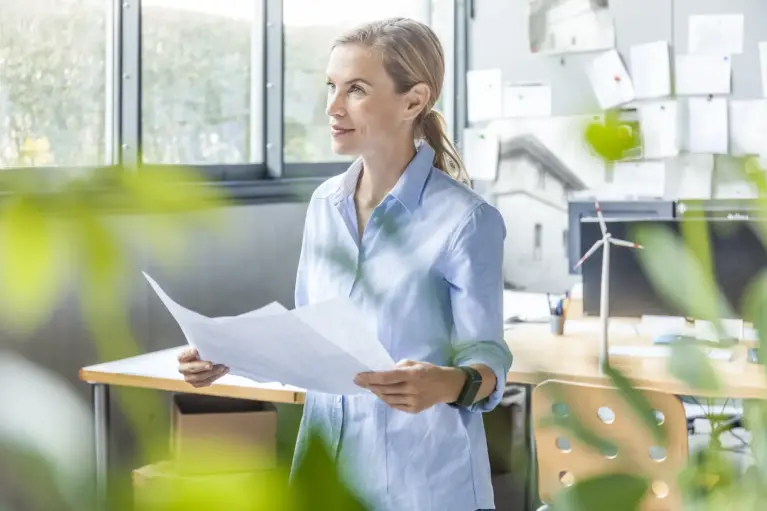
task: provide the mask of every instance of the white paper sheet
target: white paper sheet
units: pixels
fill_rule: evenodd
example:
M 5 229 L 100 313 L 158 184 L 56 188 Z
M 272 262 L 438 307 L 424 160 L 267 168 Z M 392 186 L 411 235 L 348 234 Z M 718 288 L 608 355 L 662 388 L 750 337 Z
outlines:
M 731 100 L 729 104 L 730 148 L 730 153 L 736 156 L 767 154 L 767 99 L 760 100 Z
M 687 146 L 690 153 L 728 154 L 728 107 L 726 98 L 710 98 L 697 97 L 688 99 Z
M 663 101 L 661 102 L 638 105 L 639 116 L 643 142 L 644 158 L 649 159 L 657 159 L 673 157 L 679 154 L 679 114 L 677 101 Z
M 504 117 L 511 118 L 546 117 L 551 116 L 552 110 L 552 94 L 550 86 L 542 84 L 514 84 L 510 85 L 506 85 L 503 90 L 503 107 Z
M 753 199 L 758 198 L 758 190 L 756 186 L 753 182 L 742 180 L 734 180 L 732 181 L 718 182 L 715 187 L 714 198 L 717 199 Z
M 644 99 L 665 97 L 671 94 L 670 60 L 668 43 L 664 41 L 656 42 L 632 46 L 630 51 L 631 75 L 637 99 Z
M 727 55 L 688 55 L 676 55 L 675 67 L 676 95 L 729 94 L 731 89 L 731 77 L 732 73 L 731 58 Z
M 468 112 L 468 121 L 472 123 L 496 119 L 501 117 L 503 112 L 502 99 L 502 73 L 500 69 L 490 69 L 488 70 L 472 70 L 467 72 L 467 88 L 468 100 L 467 104 Z
M 484 181 L 495 181 L 498 175 L 499 155 L 499 138 L 497 134 L 488 129 L 472 128 L 465 128 L 463 136 L 463 152 L 464 164 L 470 177 L 473 179 Z
M 762 86 L 762 91 L 763 97 L 767 98 L 767 42 L 760 42 L 758 45 L 759 50 L 760 66 L 760 70 Z
M 522 321 L 537 322 L 548 321 L 551 315 L 550 305 L 548 301 L 548 296 L 544 293 L 535 293 L 507 290 L 503 290 L 503 308 L 504 322 L 513 318 L 517 321 Z
M 688 52 L 696 54 L 739 54 L 743 53 L 744 31 L 744 14 L 693 15 L 689 17 L 688 44 Z
M 631 162 L 614 162 L 612 187 L 615 194 L 620 196 L 642 198 L 663 198 L 665 191 L 665 163 L 661 161 L 635 161 Z
M 232 375 L 244 377 L 259 382 L 275 382 L 330 394 L 354 394 L 368 392 L 354 384 L 353 379 L 360 372 L 392 369 L 395 364 L 366 321 L 348 299 L 338 299 L 289 311 L 281 311 L 274 305 L 241 316 L 222 318 L 209 318 L 187 309 L 173 301 L 150 276 L 143 274 L 179 325 L 188 342 L 197 349 L 202 359 L 228 366 Z
M 631 78 L 620 56 L 616 50 L 610 50 L 595 58 L 587 70 L 588 76 L 595 94 L 602 109 L 612 108 L 634 100 L 636 96 Z
M 695 332 L 697 339 L 705 341 L 715 341 L 719 340 L 719 336 L 712 322 L 704 320 L 695 320 Z M 744 321 L 741 319 L 722 319 L 721 322 L 725 335 L 738 340 L 742 340 L 744 336 Z
M 643 315 L 641 319 L 641 324 L 640 328 L 643 334 L 648 336 L 667 335 L 681 335 L 687 333 L 687 325 L 685 317 L 669 316 Z
M 672 163 L 674 172 L 680 173 L 677 187 L 676 196 L 681 199 L 710 199 L 712 196 L 712 184 L 714 161 L 713 155 L 709 154 L 682 154 Z

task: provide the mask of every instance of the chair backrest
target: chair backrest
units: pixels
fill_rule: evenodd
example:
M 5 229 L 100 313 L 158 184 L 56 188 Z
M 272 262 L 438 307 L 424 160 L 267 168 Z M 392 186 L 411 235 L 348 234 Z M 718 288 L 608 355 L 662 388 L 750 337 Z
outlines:
M 538 478 L 540 499 L 549 503 L 557 492 L 581 479 L 608 473 L 628 473 L 647 477 L 652 484 L 640 508 L 643 511 L 668 511 L 681 509 L 682 498 L 676 482 L 679 472 L 687 464 L 688 450 L 686 419 L 683 405 L 676 396 L 655 391 L 640 390 L 655 411 L 656 418 L 666 431 L 666 446 L 659 446 L 647 426 L 614 388 L 549 380 L 542 383 L 534 389 L 532 397 L 532 415 L 538 464 Z M 539 425 L 542 419 L 565 414 L 577 418 L 586 429 L 617 446 L 617 452 L 600 452 L 592 447 L 581 443 L 568 431 L 557 426 Z

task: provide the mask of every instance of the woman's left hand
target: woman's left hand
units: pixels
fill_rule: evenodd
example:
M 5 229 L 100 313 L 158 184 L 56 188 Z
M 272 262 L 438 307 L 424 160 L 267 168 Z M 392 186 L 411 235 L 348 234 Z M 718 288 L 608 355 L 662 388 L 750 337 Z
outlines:
M 409 360 L 405 360 L 398 363 L 395 369 L 390 371 L 360 373 L 354 380 L 356 384 L 371 391 L 393 408 L 410 413 L 418 413 L 440 403 L 449 403 L 457 400 L 465 381 L 465 374 L 457 368 L 439 366 L 424 362 L 417 362 Z

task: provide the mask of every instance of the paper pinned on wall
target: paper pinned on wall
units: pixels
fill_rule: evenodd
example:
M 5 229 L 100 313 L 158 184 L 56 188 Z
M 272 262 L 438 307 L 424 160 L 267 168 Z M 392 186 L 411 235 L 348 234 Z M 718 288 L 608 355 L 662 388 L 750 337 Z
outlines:
M 726 54 L 730 55 L 743 53 L 744 33 L 744 14 L 693 15 L 689 17 L 688 32 L 688 52 L 695 54 Z
M 467 103 L 468 113 L 468 121 L 472 123 L 496 119 L 500 118 L 502 113 L 502 73 L 500 69 L 491 69 L 487 70 L 472 70 L 467 72 L 467 91 L 468 99 Z
M 595 58 L 588 68 L 587 73 L 595 94 L 602 109 L 609 109 L 634 100 L 636 98 L 633 84 L 630 76 L 617 50 L 610 50 Z
M 679 156 L 674 163 L 674 172 L 679 174 L 676 195 L 678 199 L 710 199 L 712 196 L 712 182 L 714 163 L 714 157 L 710 154 L 690 154 L 686 153 Z
M 615 162 L 613 170 L 613 179 L 610 190 L 617 196 L 640 198 L 662 198 L 665 193 L 666 171 L 664 162 L 648 161 L 634 161 L 632 162 Z
M 678 107 L 676 101 L 663 101 L 654 103 L 642 104 L 638 108 L 643 144 L 643 154 L 645 159 L 656 159 L 673 157 L 679 154 L 679 138 Z
M 669 96 L 671 92 L 670 64 L 669 47 L 667 41 L 660 41 L 632 46 L 630 51 L 631 63 L 631 75 L 637 99 L 659 98 Z
M 726 98 L 701 98 L 688 98 L 687 147 L 690 153 L 728 154 L 728 130 L 728 107 Z
M 495 181 L 498 175 L 499 155 L 499 138 L 497 134 L 487 129 L 471 128 L 465 128 L 463 135 L 463 154 L 464 164 L 471 179 L 485 181 Z
M 758 45 L 759 50 L 762 87 L 762 91 L 763 97 L 767 98 L 767 42 L 760 42 Z
M 676 94 L 683 95 L 724 94 L 729 94 L 731 89 L 731 58 L 727 55 L 688 55 L 676 55 L 675 77 L 676 81 Z
M 742 180 L 735 180 L 733 181 L 720 182 L 716 184 L 714 196 L 715 199 L 753 199 L 758 198 L 758 190 L 756 186 L 753 182 Z
M 544 117 L 551 117 L 552 109 L 552 96 L 551 87 L 547 85 L 539 83 L 530 83 L 528 84 L 514 84 L 506 85 L 503 90 L 503 116 L 509 118 Z
M 736 156 L 757 155 L 767 154 L 767 100 L 731 100 L 729 104 L 730 148 L 730 153 Z

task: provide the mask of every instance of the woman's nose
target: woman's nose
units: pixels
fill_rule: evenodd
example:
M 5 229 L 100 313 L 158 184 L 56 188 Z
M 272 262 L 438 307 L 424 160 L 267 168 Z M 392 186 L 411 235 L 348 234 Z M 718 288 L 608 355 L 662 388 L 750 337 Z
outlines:
M 329 94 L 328 99 L 327 105 L 326 112 L 328 116 L 342 116 L 345 110 L 341 96 L 342 95 L 336 94 Z

